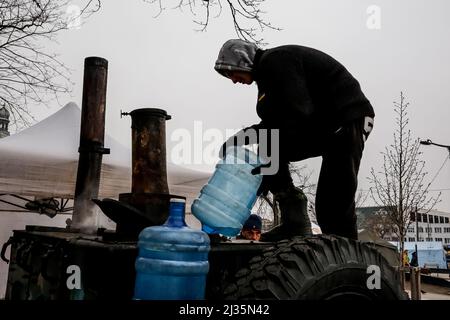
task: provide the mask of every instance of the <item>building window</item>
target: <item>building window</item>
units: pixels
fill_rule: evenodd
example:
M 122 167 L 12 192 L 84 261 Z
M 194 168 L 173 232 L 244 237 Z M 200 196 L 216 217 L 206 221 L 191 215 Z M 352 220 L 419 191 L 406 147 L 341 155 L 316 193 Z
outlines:
M 445 238 L 444 241 L 446 244 L 450 243 L 450 238 Z
M 418 227 L 419 233 L 422 232 L 423 232 L 423 227 Z
M 422 216 L 422 221 L 424 222 L 428 222 L 428 215 L 424 214 Z
M 444 233 L 450 233 L 450 227 L 444 227 Z
M 442 238 L 435 238 L 435 241 L 438 242 L 442 242 Z
M 434 218 L 434 223 L 439 223 L 439 217 L 435 215 Z
M 428 221 L 431 225 L 433 222 L 433 217 L 434 216 L 430 215 L 428 217 Z
M 409 237 L 408 240 L 410 242 L 414 242 L 415 240 L 415 238 L 413 237 Z
M 419 237 L 419 242 L 423 242 L 425 240 L 423 238 Z
M 445 219 L 445 223 L 449 223 L 449 218 L 447 217 L 445 217 L 444 221 Z
M 415 232 L 414 227 L 409 227 L 407 230 L 407 232 L 414 233 Z
M 418 222 L 422 222 L 422 215 L 419 213 L 417 214 L 418 218 Z
M 435 233 L 442 233 L 442 228 L 440 227 L 435 227 Z
M 433 238 L 428 238 L 427 236 L 426 241 L 431 242 L 429 241 L 433 241 Z
M 444 223 L 444 217 L 443 216 L 439 216 L 439 223 Z
M 432 228 L 430 227 L 426 227 L 425 230 L 426 233 L 431 233 L 432 232 Z

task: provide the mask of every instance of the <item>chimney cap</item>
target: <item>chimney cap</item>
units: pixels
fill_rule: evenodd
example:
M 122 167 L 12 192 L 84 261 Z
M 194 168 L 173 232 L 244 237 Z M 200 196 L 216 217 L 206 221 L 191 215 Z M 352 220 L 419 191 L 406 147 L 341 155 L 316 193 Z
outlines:
M 170 120 L 171 118 L 171 116 L 167 114 L 167 113 L 165 110 L 157 108 L 139 108 L 141 109 L 136 109 L 132 111 L 129 113 L 132 117 L 140 115 L 147 116 L 162 117 L 166 119 L 164 120 Z

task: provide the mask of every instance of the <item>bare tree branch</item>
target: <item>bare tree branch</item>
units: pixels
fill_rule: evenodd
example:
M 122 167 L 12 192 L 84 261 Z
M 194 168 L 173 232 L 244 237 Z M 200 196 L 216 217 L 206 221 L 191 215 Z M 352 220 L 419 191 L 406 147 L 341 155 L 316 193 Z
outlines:
M 203 19 L 193 21 L 200 26 L 199 31 L 205 31 L 210 22 L 210 16 L 217 17 L 221 15 L 224 3 L 229 9 L 236 35 L 240 38 L 258 44 L 263 44 L 263 39 L 257 35 L 266 29 L 281 30 L 273 26 L 263 18 L 264 13 L 261 8 L 261 4 L 266 0 L 191 0 L 175 0 L 176 5 L 171 7 L 181 9 L 187 5 L 194 16 L 198 16 L 194 8 L 201 8 Z M 145 2 L 158 6 L 159 10 L 157 16 L 159 16 L 165 8 L 162 3 L 168 3 L 170 0 L 142 0 Z
M 361 207 L 363 207 L 368 198 L 370 194 L 370 191 L 359 190 L 356 194 L 355 199 L 355 206 L 356 208 Z
M 16 128 L 27 125 L 34 119 L 29 109 L 32 104 L 47 104 L 57 98 L 61 94 L 69 92 L 71 83 L 68 76 L 69 71 L 59 59 L 57 55 L 48 53 L 41 43 L 45 40 L 56 41 L 55 36 L 59 32 L 70 28 L 77 19 L 86 18 L 100 9 L 100 0 L 87 0 L 82 8 L 78 7 L 76 11 L 69 14 L 68 9 L 75 7 L 67 0 L 0 0 L 0 98 L 1 106 L 5 106 L 10 112 L 12 116 L 12 122 Z
M 313 171 L 308 171 L 306 165 L 300 166 L 296 164 L 291 163 L 289 166 L 289 170 L 291 175 L 293 179 L 294 185 L 302 190 L 306 196 L 308 200 L 308 211 L 313 220 L 317 220 L 315 214 L 315 206 L 314 206 L 316 191 L 316 185 L 311 182 Z M 269 220 L 273 220 L 273 225 L 278 225 L 280 222 L 279 210 L 276 199 L 270 192 L 267 196 L 263 195 L 259 197 L 256 203 L 257 213 L 262 217 Z
M 381 211 L 382 212 L 376 212 L 365 219 L 361 227 L 368 230 L 374 234 L 379 238 L 384 239 L 386 235 L 393 233 L 394 227 L 388 215 Z

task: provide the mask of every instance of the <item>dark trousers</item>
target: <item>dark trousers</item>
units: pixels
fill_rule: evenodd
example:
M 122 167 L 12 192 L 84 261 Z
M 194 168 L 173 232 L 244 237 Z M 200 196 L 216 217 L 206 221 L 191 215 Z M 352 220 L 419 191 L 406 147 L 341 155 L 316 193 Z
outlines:
M 349 238 L 357 239 L 357 227 L 355 209 L 355 195 L 357 188 L 358 179 L 357 178 L 361 159 L 364 147 L 364 142 L 371 130 L 372 126 L 371 124 L 369 130 L 364 130 L 367 125 L 367 120 L 359 119 L 343 126 L 327 140 L 327 142 L 322 153 L 322 163 L 319 177 L 317 187 L 315 206 L 316 217 L 323 234 L 332 234 Z M 283 190 L 293 187 L 293 182 L 289 170 L 289 162 L 282 162 L 280 166 L 278 173 L 270 177 L 267 176 L 269 189 L 274 194 Z

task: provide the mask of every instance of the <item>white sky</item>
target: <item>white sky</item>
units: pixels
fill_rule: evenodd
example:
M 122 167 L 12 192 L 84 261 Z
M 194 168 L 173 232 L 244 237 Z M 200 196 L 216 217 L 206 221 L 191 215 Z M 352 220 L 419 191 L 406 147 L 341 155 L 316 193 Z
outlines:
M 235 85 L 215 72 L 213 66 L 222 43 L 236 36 L 225 6 L 221 17 L 212 20 L 206 32 L 197 32 L 189 11 L 167 10 L 157 18 L 152 17 L 159 12 L 157 7 L 139 0 L 104 0 L 101 11 L 90 18 L 80 28 L 61 33 L 56 44 L 48 44 L 49 50 L 60 53 L 60 59 L 73 70 L 72 79 L 75 83 L 71 97 L 61 99 L 62 104 L 73 100 L 81 107 L 83 64 L 85 57 L 94 55 L 106 58 L 109 62 L 107 105 L 107 132 L 124 145 L 130 145 L 130 118 L 119 119 L 120 109 L 127 111 L 143 107 L 157 107 L 166 109 L 173 119 L 167 122 L 169 151 L 171 146 L 170 133 L 181 127 L 193 132 L 194 121 L 202 121 L 203 130 L 215 128 L 225 133 L 226 129 L 243 127 L 259 122 L 255 109 L 256 101 L 256 86 Z M 376 111 L 375 127 L 367 144 L 360 171 L 360 189 L 368 189 L 367 177 L 371 167 L 378 168 L 381 164 L 380 151 L 391 142 L 394 125 L 393 101 L 398 100 L 402 89 L 411 105 L 409 111 L 411 129 L 415 137 L 429 138 L 438 143 L 450 145 L 450 107 L 450 45 L 449 40 L 450 22 L 448 18 L 450 4 L 449 0 L 385 0 L 381 1 L 351 0 L 320 0 L 312 1 L 286 0 L 280 1 L 266 0 L 266 20 L 283 29 L 279 32 L 269 30 L 262 34 L 269 47 L 286 44 L 298 44 L 314 47 L 331 55 L 344 64 L 359 81 L 366 95 L 372 103 Z M 450 165 L 448 161 L 432 185 L 432 189 L 445 189 L 437 209 L 450 212 Z M 434 176 L 449 153 L 444 148 L 422 146 L 430 177 Z M 377 5 L 381 10 L 381 30 L 371 30 L 366 25 L 369 15 L 366 11 L 370 5 Z M 33 106 L 35 117 L 40 120 L 61 108 L 56 104 L 50 108 Z M 320 166 L 320 158 L 307 162 L 317 174 Z M 213 165 L 196 165 L 192 167 L 212 170 Z

